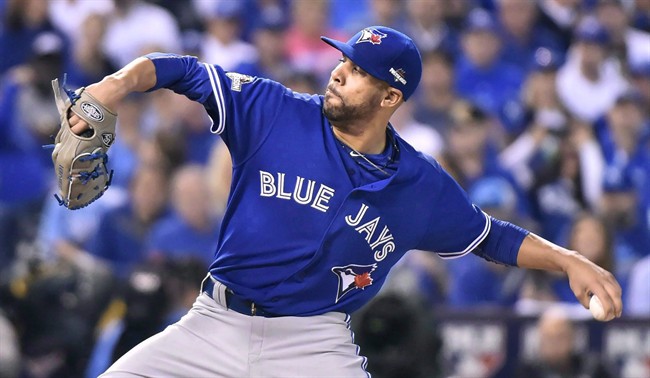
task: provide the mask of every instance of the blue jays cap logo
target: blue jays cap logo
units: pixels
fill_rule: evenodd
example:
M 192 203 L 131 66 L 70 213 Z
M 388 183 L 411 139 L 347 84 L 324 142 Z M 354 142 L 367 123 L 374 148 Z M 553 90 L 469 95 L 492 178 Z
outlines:
M 338 290 L 335 304 L 346 294 L 356 289 L 363 289 L 367 286 L 372 285 L 373 281 L 371 274 L 377 267 L 377 264 L 367 265 L 361 265 L 352 264 L 342 267 L 334 267 L 331 269 L 333 273 L 337 275 L 338 279 Z
M 361 31 L 361 35 L 356 43 L 369 42 L 375 45 L 381 44 L 382 39 L 388 36 L 386 34 L 381 32 L 374 28 L 367 28 Z

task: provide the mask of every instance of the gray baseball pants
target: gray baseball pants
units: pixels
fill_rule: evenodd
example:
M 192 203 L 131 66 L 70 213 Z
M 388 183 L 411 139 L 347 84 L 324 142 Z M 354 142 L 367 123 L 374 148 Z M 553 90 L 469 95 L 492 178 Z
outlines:
M 349 322 L 349 315 L 335 312 L 306 317 L 281 317 L 269 318 L 245 315 L 227 309 L 225 301 L 225 287 L 217 282 L 214 287 L 212 298 L 206 292 L 199 295 L 192 308 L 181 320 L 141 343 L 118 359 L 100 378 L 129 377 L 231 377 L 235 378 L 252 377 L 370 377 L 365 370 L 366 358 L 359 355 L 359 347 L 355 345 Z

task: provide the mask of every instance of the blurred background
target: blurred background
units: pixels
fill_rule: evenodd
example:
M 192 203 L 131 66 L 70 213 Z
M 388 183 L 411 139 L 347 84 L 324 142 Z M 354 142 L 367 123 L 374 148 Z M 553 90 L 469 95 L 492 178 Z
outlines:
M 423 56 L 423 77 L 415 96 L 397 112 L 391 122 L 407 142 L 438 159 L 485 212 L 523 226 L 559 244 L 575 249 L 614 273 L 623 286 L 624 318 L 606 324 L 595 322 L 575 298 L 562 275 L 498 266 L 473 256 L 444 261 L 429 253 L 411 250 L 394 270 L 380 296 L 355 315 L 355 331 L 373 377 L 650 377 L 650 0 L 33 0 L 0 0 L 0 377 L 95 377 L 135 344 L 179 319 L 190 308 L 215 248 L 230 181 L 230 160 L 220 139 L 209 132 L 210 122 L 200 105 L 167 91 L 133 95 L 119 107 L 118 137 L 109 154 L 109 167 L 116 171 L 111 189 L 90 207 L 71 212 L 57 205 L 50 152 L 40 146 L 50 143 L 59 126 L 50 80 L 66 75 L 68 88 L 92 84 L 142 54 L 155 51 L 189 54 L 232 71 L 270 78 L 300 92 L 321 93 L 340 54 L 319 40 L 322 34 L 345 41 L 364 26 L 379 24 L 399 29 L 414 38 Z

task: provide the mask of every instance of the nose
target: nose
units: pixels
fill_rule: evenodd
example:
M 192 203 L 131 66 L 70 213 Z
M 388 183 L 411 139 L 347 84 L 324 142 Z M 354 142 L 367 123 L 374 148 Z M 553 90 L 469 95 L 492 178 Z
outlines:
M 339 63 L 332 71 L 330 77 L 332 82 L 336 82 L 340 85 L 344 85 L 343 63 Z

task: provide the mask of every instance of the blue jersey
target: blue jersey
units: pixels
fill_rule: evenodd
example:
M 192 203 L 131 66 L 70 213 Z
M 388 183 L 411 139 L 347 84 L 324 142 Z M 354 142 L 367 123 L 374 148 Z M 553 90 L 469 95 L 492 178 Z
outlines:
M 399 164 L 395 173 L 387 178 L 356 185 L 344 160 L 352 157 L 339 153 L 340 143 L 333 134 L 332 126 L 322 112 L 322 96 L 295 93 L 274 81 L 223 71 L 220 67 L 198 62 L 195 58 L 164 54 L 149 55 L 156 67 L 157 83 L 153 89 L 169 88 L 203 104 L 213 121 L 212 132 L 220 135 L 229 148 L 233 163 L 232 184 L 214 261 L 209 269 L 212 275 L 243 298 L 253 301 L 270 313 L 303 316 L 335 311 L 350 313 L 362 306 L 378 292 L 390 269 L 409 249 L 431 250 L 444 258 L 459 257 L 475 249 L 485 240 L 495 222 L 470 202 L 458 184 L 433 160 L 416 151 L 389 128 L 389 133 L 399 152 Z M 513 248 L 518 249 L 523 232 Z M 512 257 L 502 262 L 513 263 Z

